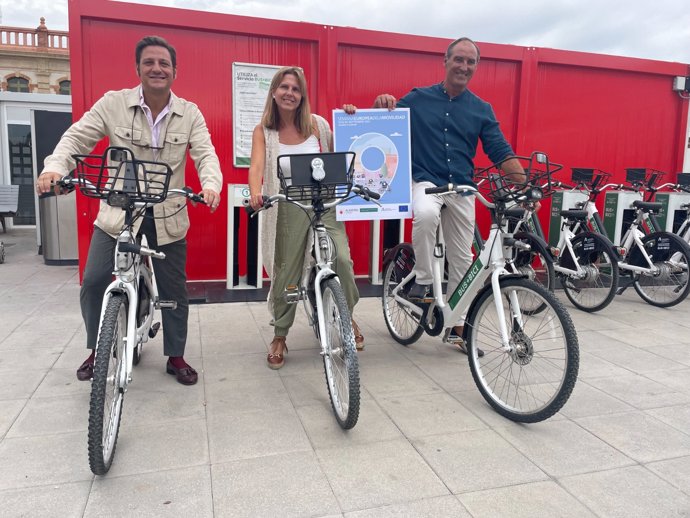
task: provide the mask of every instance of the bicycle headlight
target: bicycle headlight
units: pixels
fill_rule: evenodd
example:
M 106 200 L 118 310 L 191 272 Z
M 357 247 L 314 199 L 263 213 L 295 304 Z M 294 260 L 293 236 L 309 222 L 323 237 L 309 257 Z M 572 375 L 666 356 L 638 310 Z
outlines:
M 114 207 L 124 208 L 130 205 L 130 196 L 126 193 L 115 191 L 111 191 L 108 195 L 107 204 Z
M 527 191 L 527 195 L 530 200 L 537 201 L 543 199 L 544 195 L 542 189 L 538 187 L 529 187 L 531 188 Z

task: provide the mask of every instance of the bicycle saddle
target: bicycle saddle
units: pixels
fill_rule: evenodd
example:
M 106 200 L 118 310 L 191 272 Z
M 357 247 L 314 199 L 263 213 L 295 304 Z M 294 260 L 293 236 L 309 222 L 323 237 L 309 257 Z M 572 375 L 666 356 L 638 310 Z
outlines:
M 646 212 L 656 212 L 662 209 L 662 203 L 658 202 L 646 202 L 639 200 L 635 200 L 632 204 L 633 207 L 640 209 Z
M 568 219 L 581 220 L 586 220 L 588 216 L 587 210 L 568 209 L 570 210 L 561 210 L 560 215 Z

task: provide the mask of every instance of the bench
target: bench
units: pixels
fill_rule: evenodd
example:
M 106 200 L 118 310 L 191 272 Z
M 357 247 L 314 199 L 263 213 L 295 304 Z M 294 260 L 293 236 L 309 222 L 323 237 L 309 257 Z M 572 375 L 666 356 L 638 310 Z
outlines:
M 14 217 L 16 214 L 18 209 L 19 191 L 19 185 L 0 185 L 0 223 L 2 224 L 3 232 L 4 234 L 6 231 L 5 217 Z

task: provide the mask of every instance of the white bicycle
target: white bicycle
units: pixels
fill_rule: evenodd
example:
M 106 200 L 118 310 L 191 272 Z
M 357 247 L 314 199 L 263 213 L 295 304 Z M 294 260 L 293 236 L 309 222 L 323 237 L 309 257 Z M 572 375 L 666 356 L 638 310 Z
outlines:
M 448 341 L 453 326 L 465 314 L 464 334 L 471 371 L 476 384 L 483 397 L 501 415 L 517 422 L 537 422 L 549 418 L 561 409 L 568 399 L 576 382 L 579 365 L 579 351 L 576 331 L 566 310 L 550 291 L 521 274 L 510 273 L 505 267 L 515 250 L 528 250 L 529 246 L 508 232 L 504 223 L 506 205 L 511 202 L 522 202 L 542 198 L 540 188 L 510 189 L 501 176 L 491 176 L 489 201 L 471 185 L 450 185 L 426 189 L 427 194 L 450 195 L 472 194 L 490 211 L 492 222 L 490 233 L 480 252 L 459 284 L 446 300 L 442 291 L 444 248 L 437 233 L 433 270 L 433 302 L 426 304 L 409 301 L 407 294 L 414 278 L 414 254 L 411 245 L 403 243 L 385 253 L 382 302 L 385 321 L 391 336 L 401 344 L 408 345 L 417 341 L 424 331 L 431 336 L 439 336 L 445 329 L 444 342 Z M 485 354 L 480 356 L 480 347 Z
M 326 212 L 349 199 L 354 194 L 367 200 L 378 199 L 379 195 L 362 186 L 352 185 L 354 152 L 286 155 L 278 158 L 278 172 L 283 193 L 264 198 L 263 208 L 255 211 L 245 203 L 247 211 L 251 216 L 278 203 L 290 203 L 305 211 L 309 217 L 313 240 L 311 253 L 312 261 L 305 267 L 300 286 L 289 287 L 283 295 L 288 303 L 303 301 L 308 320 L 320 342 L 326 380 L 332 406 L 337 421 L 343 429 L 352 429 L 356 424 L 359 416 L 360 396 L 359 368 L 350 313 L 343 290 L 333 266 L 336 256 L 335 244 L 324 225 L 322 218 Z
M 172 195 L 183 196 L 192 201 L 203 203 L 203 198 L 188 189 L 168 189 L 172 169 L 164 163 L 137 160 L 128 148 L 110 147 L 101 155 L 76 155 L 76 177 L 66 176 L 56 182 L 61 189 L 69 191 L 76 187 L 86 196 L 103 199 L 111 206 L 121 208 L 125 214 L 124 224 L 117 238 L 115 249 L 113 280 L 106 289 L 103 299 L 96 350 L 89 408 L 88 431 L 88 455 L 90 468 L 95 475 L 103 475 L 108 472 L 113 461 L 118 436 L 125 393 L 132 379 L 133 366 L 139 363 L 144 343 L 156 336 L 161 323 L 153 320 L 158 309 L 176 309 L 176 302 L 159 300 L 151 258 L 165 259 L 165 254 L 148 248 L 145 237 L 135 235 L 133 228 L 134 222 L 145 214 L 146 209 Z

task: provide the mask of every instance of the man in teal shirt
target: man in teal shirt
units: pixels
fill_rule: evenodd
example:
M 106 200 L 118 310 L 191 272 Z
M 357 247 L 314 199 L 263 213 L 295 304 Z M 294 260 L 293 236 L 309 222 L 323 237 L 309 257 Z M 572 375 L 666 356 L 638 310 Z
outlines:
M 413 226 L 412 241 L 416 259 L 415 270 L 416 278 L 408 297 L 414 301 L 429 302 L 433 300 L 431 295 L 433 252 L 437 226 L 441 223 L 446 244 L 446 256 L 449 266 L 448 284 L 449 292 L 454 291 L 472 262 L 471 249 L 475 222 L 474 197 L 429 195 L 424 192 L 426 188 L 448 184 L 473 184 L 474 158 L 480 140 L 486 153 L 494 163 L 515 155 L 501 131 L 491 106 L 467 89 L 480 60 L 479 48 L 471 39 L 463 37 L 451 42 L 444 57 L 446 76 L 441 83 L 427 87 L 414 89 L 398 101 L 390 94 L 379 94 L 374 103 L 374 108 L 408 107 L 411 113 L 412 187 Z M 524 177 L 524 170 L 517 159 L 510 159 L 502 165 L 503 171 L 517 181 Z M 467 352 L 461 337 L 464 320 L 456 323 L 449 340 L 457 344 L 463 352 Z M 484 351 L 478 350 L 479 357 Z

